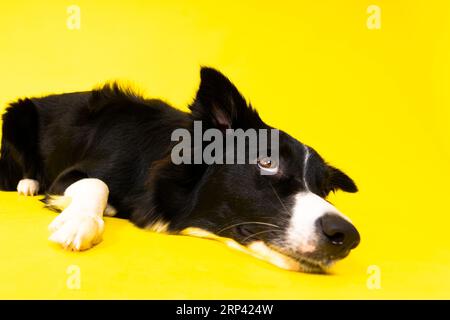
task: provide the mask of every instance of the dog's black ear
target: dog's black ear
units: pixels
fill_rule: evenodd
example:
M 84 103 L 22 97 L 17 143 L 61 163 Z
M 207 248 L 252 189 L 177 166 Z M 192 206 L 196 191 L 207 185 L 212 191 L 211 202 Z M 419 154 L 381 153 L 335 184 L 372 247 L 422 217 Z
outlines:
M 329 176 L 329 183 L 330 189 L 335 190 L 340 189 L 346 192 L 354 193 L 358 191 L 358 189 L 356 185 L 352 179 L 350 177 L 340 170 L 334 167 L 330 166 L 328 166 Z
M 217 70 L 207 67 L 201 67 L 201 82 L 194 102 L 190 107 L 194 120 L 200 120 L 206 122 L 206 126 L 218 128 L 223 131 L 229 128 L 235 128 L 249 126 L 249 121 L 254 121 L 259 119 L 256 112 L 247 104 L 244 98 L 230 80 Z

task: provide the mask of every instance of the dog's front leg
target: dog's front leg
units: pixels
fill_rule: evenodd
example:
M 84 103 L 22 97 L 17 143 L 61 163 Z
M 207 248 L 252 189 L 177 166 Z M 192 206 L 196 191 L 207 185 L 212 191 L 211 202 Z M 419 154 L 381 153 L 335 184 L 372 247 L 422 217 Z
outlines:
M 85 178 L 78 181 L 69 186 L 64 193 L 64 197 L 70 198 L 70 204 L 53 221 L 49 226 L 49 229 L 52 233 L 49 240 L 62 245 L 66 249 L 78 251 L 89 249 L 101 241 L 104 228 L 103 214 L 107 205 L 109 192 L 107 185 L 102 181 L 98 179 Z

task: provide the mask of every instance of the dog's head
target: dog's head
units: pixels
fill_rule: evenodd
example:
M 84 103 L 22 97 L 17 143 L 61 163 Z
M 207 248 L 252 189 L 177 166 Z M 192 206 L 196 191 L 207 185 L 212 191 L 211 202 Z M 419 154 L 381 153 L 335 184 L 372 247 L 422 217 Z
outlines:
M 237 164 L 217 164 L 209 165 L 192 187 L 193 192 L 188 195 L 191 201 L 189 213 L 177 221 L 172 221 L 175 228 L 195 227 L 204 229 L 220 236 L 231 238 L 243 245 L 248 246 L 256 242 L 261 242 L 271 249 L 293 258 L 300 263 L 302 269 L 311 272 L 321 272 L 332 263 L 347 256 L 358 244 L 360 240 L 359 234 L 348 218 L 325 199 L 331 191 L 342 190 L 348 192 L 356 192 L 357 188 L 353 180 L 340 170 L 326 163 L 314 149 L 305 145 L 280 130 L 278 158 L 273 160 L 270 156 L 255 159 L 253 163 Z M 218 71 L 208 68 L 201 68 L 201 83 L 195 100 L 191 107 L 193 120 L 203 121 L 203 129 L 216 128 L 226 136 L 226 129 L 273 129 L 262 121 L 255 110 L 249 105 L 231 82 Z

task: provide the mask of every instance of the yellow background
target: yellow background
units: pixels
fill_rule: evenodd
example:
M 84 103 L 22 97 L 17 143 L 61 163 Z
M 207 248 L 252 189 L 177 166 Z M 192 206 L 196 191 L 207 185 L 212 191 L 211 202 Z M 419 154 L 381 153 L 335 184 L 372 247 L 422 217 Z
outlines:
M 41 208 L 38 198 L 25 199 L 13 193 L 0 193 L 0 298 L 340 298 L 450 298 L 450 255 L 448 194 L 450 149 L 450 2 L 446 1 L 223 1 L 20 1 L 2 2 L 0 17 L 0 102 L 2 106 L 16 97 L 85 90 L 110 79 L 124 79 L 136 84 L 149 96 L 163 98 L 183 110 L 192 99 L 199 82 L 199 65 L 215 66 L 230 77 L 268 123 L 282 129 L 315 148 L 331 163 L 341 168 L 354 178 L 361 191 L 356 194 L 337 193 L 331 200 L 354 221 L 362 235 L 361 245 L 350 257 L 336 265 L 328 277 L 283 271 L 212 241 L 186 237 L 160 235 L 140 230 L 121 220 L 106 219 L 105 241 L 93 249 L 82 253 L 65 252 L 47 241 L 47 226 L 55 214 Z M 81 30 L 70 30 L 67 26 L 67 7 L 73 3 L 81 7 Z M 367 7 L 372 4 L 381 7 L 381 30 L 367 29 Z M 71 279 L 66 269 L 72 264 L 80 267 L 82 288 L 70 291 L 66 282 Z M 378 266 L 381 273 L 381 288 L 373 291 L 367 287 L 370 265 Z

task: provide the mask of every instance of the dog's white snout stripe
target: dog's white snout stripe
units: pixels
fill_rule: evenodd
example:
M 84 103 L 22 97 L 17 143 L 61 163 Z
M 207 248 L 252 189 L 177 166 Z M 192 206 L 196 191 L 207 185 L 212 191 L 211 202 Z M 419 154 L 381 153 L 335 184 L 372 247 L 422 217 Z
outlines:
M 310 190 L 309 187 L 307 180 L 307 171 L 308 161 L 310 156 L 310 152 L 308 147 L 306 145 L 302 145 L 304 146 L 305 154 L 303 168 L 303 180 L 305 188 L 308 192 Z
M 295 196 L 295 200 L 290 221 L 286 235 L 286 241 L 292 251 L 299 251 L 305 253 L 312 252 L 317 249 L 317 244 L 320 235 L 317 229 L 317 220 L 326 214 L 335 214 L 350 222 L 351 222 L 349 218 L 340 213 L 338 209 L 324 199 L 310 191 L 310 187 L 307 180 L 308 164 L 311 154 L 309 147 L 303 144 L 305 155 L 303 165 L 303 180 L 305 191 L 299 193 Z

